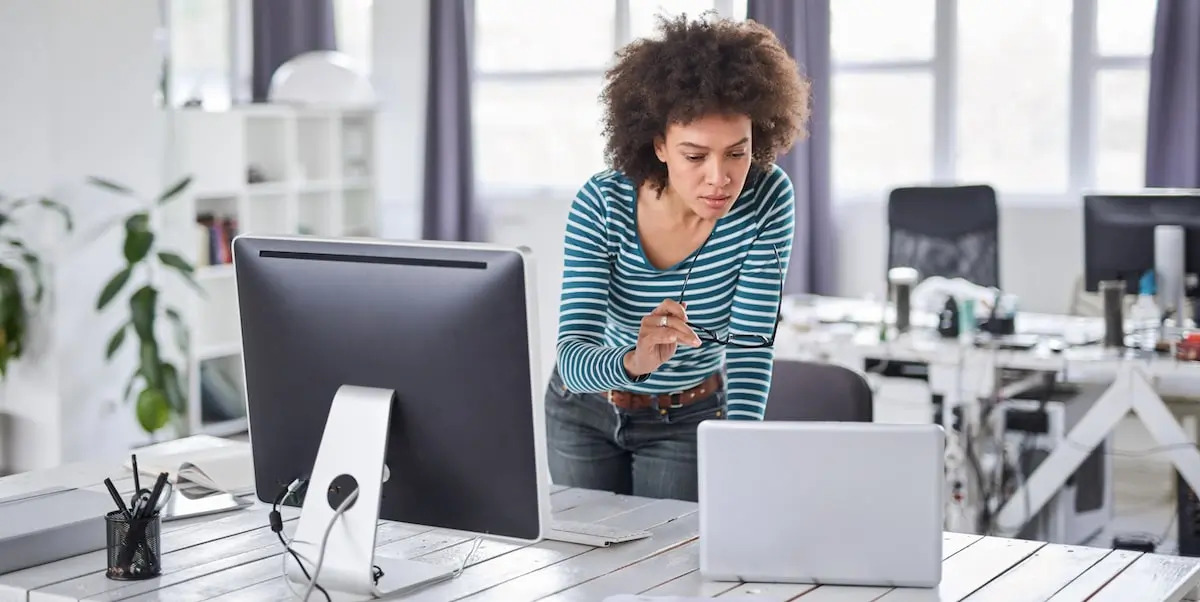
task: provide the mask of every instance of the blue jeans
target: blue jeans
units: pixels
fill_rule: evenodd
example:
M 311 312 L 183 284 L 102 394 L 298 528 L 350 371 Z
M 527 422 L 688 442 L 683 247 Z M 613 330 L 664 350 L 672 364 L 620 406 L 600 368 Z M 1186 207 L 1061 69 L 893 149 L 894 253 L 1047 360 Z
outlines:
M 696 434 L 698 425 L 704 420 L 725 418 L 726 394 L 720 391 L 680 408 L 664 408 L 626 411 L 611 404 L 604 395 L 592 393 L 581 394 L 568 391 L 556 368 L 551 375 L 545 398 L 549 466 L 553 482 L 560 485 L 613 492 L 651 498 L 697 501 L 698 485 Z

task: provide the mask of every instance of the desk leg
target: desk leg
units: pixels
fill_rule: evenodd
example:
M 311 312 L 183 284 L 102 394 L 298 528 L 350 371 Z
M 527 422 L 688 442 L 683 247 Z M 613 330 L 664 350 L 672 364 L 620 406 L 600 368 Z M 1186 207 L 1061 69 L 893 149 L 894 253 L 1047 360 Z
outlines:
M 1129 411 L 1133 410 L 1159 445 L 1172 446 L 1166 452 L 1185 480 L 1196 490 L 1200 490 L 1200 454 L 1141 371 L 1132 365 L 1122 368 L 1114 382 L 1077 424 L 1067 436 L 1068 441 L 1054 450 L 1027 479 L 1022 487 L 1030 492 L 1026 495 L 1019 487 L 997 515 L 997 530 L 1003 535 L 1014 536 L 1029 518 L 1041 510 L 1100 442 L 1111 433 Z

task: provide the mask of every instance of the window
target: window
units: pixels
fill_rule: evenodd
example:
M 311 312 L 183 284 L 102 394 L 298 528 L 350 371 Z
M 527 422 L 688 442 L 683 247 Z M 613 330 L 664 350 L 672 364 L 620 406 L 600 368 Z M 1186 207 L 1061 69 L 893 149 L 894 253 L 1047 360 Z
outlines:
M 169 0 L 170 51 L 171 55 L 169 101 L 177 106 L 194 99 L 202 101 L 206 106 L 227 107 L 231 100 L 232 46 L 232 19 L 230 2 L 217 0 Z
M 372 47 L 372 10 L 373 0 L 334 0 L 335 35 L 338 50 L 352 58 L 365 73 L 369 74 L 371 69 Z
M 832 104 L 833 187 L 838 198 L 877 195 L 899 185 L 934 182 L 988 182 L 1006 195 L 1059 195 L 1067 198 L 1088 187 L 1135 189 L 1143 184 L 1148 66 L 1156 7 L 1155 0 L 894 0 L 885 4 L 867 0 L 836 0 L 832 6 L 831 38 L 834 61 Z
M 1009 193 L 1066 191 L 1069 177 L 1069 149 L 1072 0 L 1005 0 L 1001 3 L 973 0 L 957 4 L 955 132 L 955 176 L 961 181 L 991 183 Z
M 559 191 L 577 189 L 588 177 L 604 168 L 599 96 L 605 70 L 619 47 L 633 38 L 653 33 L 656 15 L 696 14 L 713 8 L 724 14 L 739 9 L 744 13 L 745 0 L 590 0 L 581 3 L 558 0 L 474 0 L 473 37 L 474 81 L 472 95 L 476 176 L 481 194 L 502 194 L 506 191 L 524 195 L 536 189 Z M 589 27 L 565 27 L 574 23 L 587 23 Z

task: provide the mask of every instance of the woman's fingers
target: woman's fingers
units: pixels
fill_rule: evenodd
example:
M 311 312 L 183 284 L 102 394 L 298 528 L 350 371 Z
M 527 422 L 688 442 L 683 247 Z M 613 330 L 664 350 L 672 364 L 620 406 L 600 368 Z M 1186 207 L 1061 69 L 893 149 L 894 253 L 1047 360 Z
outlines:
M 658 344 L 681 343 L 696 347 L 700 342 L 695 332 L 681 319 L 672 315 L 661 314 L 648 316 L 643 319 L 641 332 L 645 340 Z

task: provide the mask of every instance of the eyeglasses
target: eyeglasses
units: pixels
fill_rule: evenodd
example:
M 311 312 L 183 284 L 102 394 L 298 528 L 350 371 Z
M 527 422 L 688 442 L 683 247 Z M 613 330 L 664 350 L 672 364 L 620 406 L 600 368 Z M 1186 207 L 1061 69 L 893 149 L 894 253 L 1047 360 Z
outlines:
M 780 295 L 780 305 L 777 309 L 776 318 L 773 322 L 771 335 L 767 338 L 761 335 L 741 334 L 727 334 L 723 337 L 711 330 L 688 321 L 687 325 L 694 330 L 701 342 L 715 343 L 729 347 L 750 348 L 758 348 L 773 347 L 780 319 L 782 298 L 782 289 Z M 689 265 L 678 300 L 682 305 L 690 276 L 696 260 L 703 249 L 703 245 L 696 253 Z M 784 279 L 782 261 L 776 248 L 772 244 L 772 250 L 776 257 L 780 284 Z

